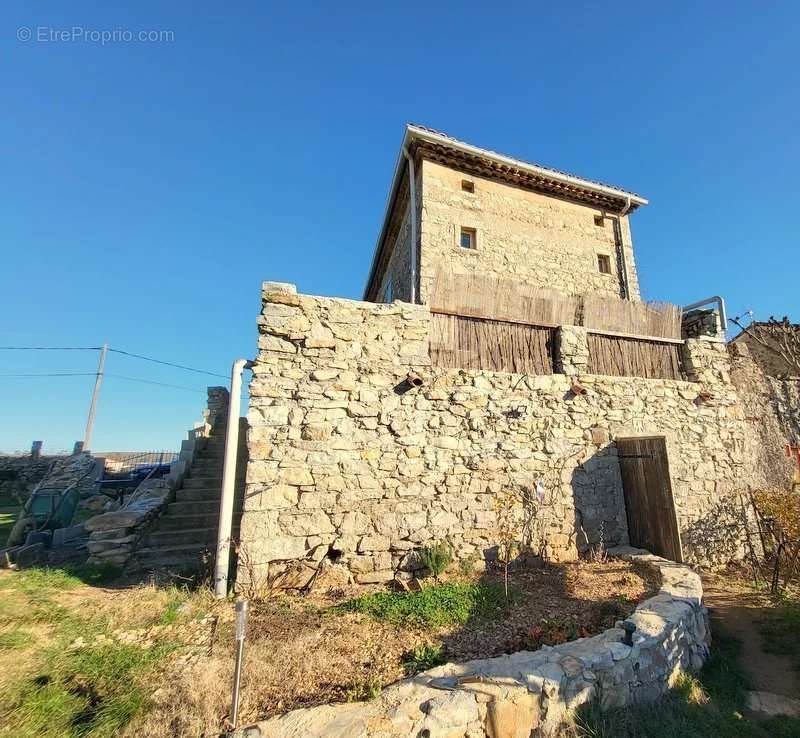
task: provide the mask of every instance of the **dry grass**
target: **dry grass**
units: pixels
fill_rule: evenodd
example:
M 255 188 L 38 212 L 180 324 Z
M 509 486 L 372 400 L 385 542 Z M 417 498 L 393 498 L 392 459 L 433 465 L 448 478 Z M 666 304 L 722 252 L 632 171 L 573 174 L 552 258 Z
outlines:
M 303 706 L 363 698 L 375 684 L 385 686 L 403 677 L 409 652 L 426 645 L 439 649 L 447 661 L 489 657 L 531 646 L 531 628 L 544 620 L 558 618 L 555 628 L 547 632 L 556 638 L 562 633 L 584 635 L 599 632 L 634 609 L 636 602 L 654 592 L 658 583 L 649 569 L 635 569 L 623 562 L 613 561 L 606 564 L 578 563 L 512 572 L 510 585 L 515 596 L 500 618 L 471 618 L 463 625 L 432 627 L 383 622 L 361 613 L 331 611 L 332 607 L 366 591 L 364 587 L 303 596 L 279 596 L 268 602 L 253 603 L 246 648 L 240 716 L 244 724 Z M 178 665 L 154 695 L 154 709 L 131 725 L 126 735 L 147 738 L 171 736 L 211 736 L 226 723 L 232 675 L 232 608 L 227 603 L 215 610 L 220 618 L 212 653 L 187 666 Z M 499 586 L 499 573 L 469 579 Z M 467 581 L 463 576 L 444 575 L 443 585 Z
M 337 606 L 365 593 L 364 587 L 298 596 L 276 596 L 268 601 L 252 603 L 245 656 L 240 718 L 243 724 L 303 706 L 365 698 L 405 675 L 410 660 L 422 668 L 426 654 L 453 660 L 493 656 L 531 645 L 531 627 L 545 623 L 544 638 L 595 632 L 609 626 L 657 586 L 648 572 L 643 575 L 625 563 L 611 561 L 606 564 L 580 563 L 514 571 L 511 575 L 512 601 L 487 615 L 462 617 L 459 624 L 427 626 L 421 621 L 383 621 L 362 612 L 346 612 Z M 36 731 L 43 718 L 32 722 L 12 704 L 0 705 L 9 733 L 0 728 L 0 736 L 122 735 L 131 738 L 216 737 L 227 725 L 233 664 L 233 607 L 229 601 L 216 602 L 206 589 L 194 593 L 148 585 L 116 589 L 81 585 L 27 587 L 19 580 L 2 580 L 6 621 L 0 629 L 0 668 L 6 688 L 28 684 L 40 673 L 58 674 L 52 661 L 55 646 L 65 652 L 72 679 L 79 678 L 82 670 L 104 668 L 104 664 L 86 660 L 99 640 L 125 655 L 122 683 L 103 686 L 110 698 L 135 707 L 113 727 L 105 725 Z M 464 584 L 499 589 L 499 574 L 464 576 L 445 573 L 442 585 L 430 583 L 424 590 Z M 32 611 L 22 623 L 11 623 L 30 603 L 47 601 L 47 608 Z M 155 658 L 135 658 L 139 651 L 155 654 Z M 65 699 L 73 699 L 65 681 Z M 27 636 L 15 635 L 20 628 Z

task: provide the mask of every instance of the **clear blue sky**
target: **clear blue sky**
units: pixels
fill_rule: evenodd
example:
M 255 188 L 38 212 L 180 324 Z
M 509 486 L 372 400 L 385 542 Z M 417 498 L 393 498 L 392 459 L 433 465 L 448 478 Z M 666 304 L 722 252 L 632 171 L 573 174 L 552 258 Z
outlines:
M 800 317 L 797 250 L 800 195 L 799 5 L 795 3 L 546 3 L 492 4 L 468 2 L 408 4 L 269 2 L 16 2 L 0 9 L 2 111 L 0 115 L 0 345 L 110 345 L 226 375 L 235 356 L 254 356 L 261 280 L 294 281 L 304 292 L 360 298 L 405 121 L 420 122 L 485 147 L 635 190 L 652 200 L 631 219 L 644 297 L 683 303 L 721 292 L 733 314 L 744 310 Z M 109 378 L 102 390 L 95 449 L 173 448 L 204 406 L 203 394 Z M 0 379 L 0 449 L 26 448 L 35 437 L 52 449 L 69 447 L 82 433 L 93 378 Z M 96 354 L 0 352 L 0 372 L 93 371 Z M 107 371 L 203 390 L 205 377 L 111 355 Z M 173 31 L 173 42 L 36 40 L 77 26 L 85 37 L 104 31 Z

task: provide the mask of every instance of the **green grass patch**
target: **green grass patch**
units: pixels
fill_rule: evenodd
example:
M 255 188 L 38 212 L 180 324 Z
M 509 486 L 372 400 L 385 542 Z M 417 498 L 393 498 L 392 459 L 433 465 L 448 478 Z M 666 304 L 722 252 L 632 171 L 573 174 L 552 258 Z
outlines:
M 168 602 L 158 619 L 156 624 L 165 625 L 171 625 L 177 622 L 180 618 L 180 608 L 187 602 L 188 593 L 184 590 L 174 587 L 170 589 Z
M 445 663 L 441 646 L 429 644 L 423 644 L 406 653 L 403 660 L 404 669 L 407 675 L 412 675 L 435 667 Z
M 25 569 L 0 579 L 0 589 L 12 589 L 28 596 L 48 595 L 57 592 L 76 588 L 82 584 L 82 580 L 65 569 L 46 568 Z
M 13 526 L 16 520 L 16 517 L 20 508 L 16 507 L 10 508 L 4 507 L 0 509 L 0 548 L 4 547 Z
M 160 661 L 179 646 L 165 639 L 147 647 L 118 641 L 111 636 L 112 621 L 81 608 L 67 608 L 55 600 L 59 594 L 85 585 L 103 582 L 119 573 L 106 567 L 74 567 L 67 569 L 29 569 L 4 576 L 0 582 L 0 623 L 10 627 L 0 634 L 0 649 L 33 648 L 27 668 L 0 696 L 0 738 L 110 738 L 119 734 L 132 718 L 146 709 L 154 675 Z M 171 622 L 178 617 L 178 607 L 185 597 L 178 589 L 169 599 L 164 613 L 156 612 L 156 617 Z M 28 624 L 48 624 L 46 637 L 39 642 L 23 629 Z
M 147 704 L 143 675 L 158 661 L 175 648 L 168 643 L 148 648 L 122 643 L 104 641 L 79 648 L 67 648 L 64 642 L 46 651 L 42 660 L 45 667 L 41 672 L 25 680 L 12 691 L 6 710 L 7 734 L 19 737 L 112 738 Z
M 0 633 L 0 651 L 7 651 L 16 650 L 28 647 L 34 642 L 33 634 L 18 628 L 17 628 Z
M 800 671 L 800 602 L 793 600 L 780 605 L 770 612 L 766 620 L 761 624 L 760 630 L 764 652 L 791 656 L 794 661 L 795 669 Z
M 499 612 L 507 605 L 502 589 L 496 585 L 447 583 L 424 588 L 417 592 L 380 592 L 359 597 L 333 608 L 338 611 L 360 612 L 378 619 L 401 625 L 435 627 L 464 624 L 472 618 L 485 618 Z
M 711 657 L 697 676 L 681 674 L 672 689 L 659 702 L 603 712 L 593 703 L 576 716 L 578 738 L 800 738 L 800 720 L 784 718 L 761 721 L 752 720 L 745 716 L 746 694 L 750 687 L 750 682 L 739 661 L 741 642 L 715 631 Z

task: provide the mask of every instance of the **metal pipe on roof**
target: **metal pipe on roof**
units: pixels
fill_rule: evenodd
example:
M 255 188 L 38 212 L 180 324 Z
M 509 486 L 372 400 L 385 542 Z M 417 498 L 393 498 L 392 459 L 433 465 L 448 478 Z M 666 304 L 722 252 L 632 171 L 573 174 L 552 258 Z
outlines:
M 404 144 L 403 152 L 408 164 L 409 180 L 411 239 L 411 258 L 410 262 L 411 272 L 410 303 L 417 303 L 417 237 L 418 229 L 417 224 L 416 185 L 415 166 L 413 158 L 409 152 L 408 147 Z
M 683 307 L 682 309 L 684 313 L 711 303 L 716 303 L 718 306 L 718 310 L 720 318 L 723 341 L 725 339 L 727 330 L 727 319 L 726 308 L 724 298 L 718 295 L 714 295 L 707 298 L 692 303 Z

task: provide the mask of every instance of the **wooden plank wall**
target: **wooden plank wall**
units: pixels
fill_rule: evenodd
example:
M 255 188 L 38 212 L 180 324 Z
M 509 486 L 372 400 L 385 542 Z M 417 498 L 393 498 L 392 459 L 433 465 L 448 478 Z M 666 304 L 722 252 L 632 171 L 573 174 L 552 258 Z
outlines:
M 431 360 L 433 365 L 444 368 L 457 368 L 537 375 L 553 374 L 554 329 L 530 325 L 444 314 L 433 313 L 431 317 Z
M 632 376 L 657 379 L 683 379 L 679 344 L 602 335 L 589 333 L 588 337 L 589 355 L 589 374 L 617 376 Z

